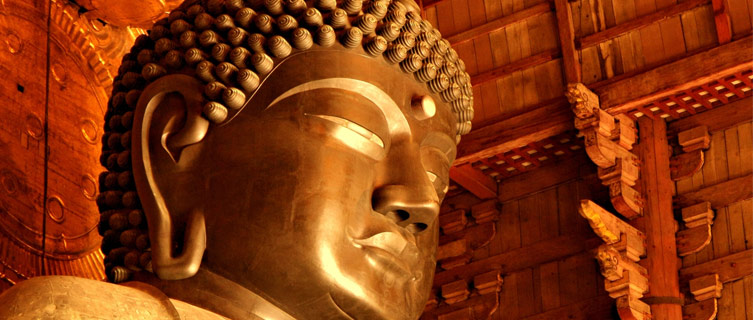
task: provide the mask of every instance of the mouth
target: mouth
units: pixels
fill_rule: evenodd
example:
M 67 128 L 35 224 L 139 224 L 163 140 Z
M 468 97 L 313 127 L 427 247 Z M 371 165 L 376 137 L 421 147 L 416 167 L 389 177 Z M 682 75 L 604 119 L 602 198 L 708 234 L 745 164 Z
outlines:
M 418 247 L 396 232 L 387 231 L 378 233 L 368 237 L 360 239 L 351 239 L 355 246 L 365 251 L 369 259 L 379 268 L 391 273 L 402 275 L 409 275 L 412 280 L 418 280 L 421 272 L 417 272 L 420 259 L 420 255 Z

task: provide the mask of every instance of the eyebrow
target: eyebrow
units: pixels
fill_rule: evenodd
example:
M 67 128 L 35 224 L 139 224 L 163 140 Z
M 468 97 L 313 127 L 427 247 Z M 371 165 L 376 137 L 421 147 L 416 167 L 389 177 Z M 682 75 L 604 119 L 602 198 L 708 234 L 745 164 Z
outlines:
M 284 92 L 268 105 L 265 110 L 270 108 L 282 100 L 296 94 L 311 90 L 327 88 L 331 88 L 343 90 L 357 94 L 365 98 L 375 104 L 384 115 L 387 121 L 389 133 L 393 136 L 399 135 L 410 134 L 410 129 L 409 124 L 402 111 L 394 100 L 388 94 L 378 87 L 368 82 L 360 80 L 348 78 L 327 78 L 307 82 L 296 86 Z

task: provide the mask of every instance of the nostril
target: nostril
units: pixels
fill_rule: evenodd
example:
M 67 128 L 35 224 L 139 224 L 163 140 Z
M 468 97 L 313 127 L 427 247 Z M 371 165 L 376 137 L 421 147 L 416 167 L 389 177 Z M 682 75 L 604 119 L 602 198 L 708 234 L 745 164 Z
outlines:
M 393 210 L 395 211 L 390 211 L 385 215 L 389 218 L 395 222 L 401 222 L 409 219 L 410 217 L 410 213 L 404 210 Z
M 405 228 L 412 233 L 416 234 L 427 229 L 427 225 L 423 223 L 412 223 Z

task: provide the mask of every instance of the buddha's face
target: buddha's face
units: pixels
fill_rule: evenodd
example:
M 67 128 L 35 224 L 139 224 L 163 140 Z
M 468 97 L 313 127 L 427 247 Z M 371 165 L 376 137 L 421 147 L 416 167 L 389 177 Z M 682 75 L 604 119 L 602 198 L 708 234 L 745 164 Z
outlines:
M 426 87 L 381 60 L 343 51 L 313 51 L 294 56 L 280 65 L 242 111 L 226 124 L 211 128 L 204 141 L 189 151 L 196 156 L 195 167 L 184 170 L 193 176 L 192 193 L 205 212 L 207 227 L 207 248 L 202 265 L 258 293 L 294 316 L 304 318 L 326 318 L 347 315 L 363 318 L 415 319 L 423 310 L 433 278 L 438 232 L 437 216 L 440 202 L 447 189 L 449 167 L 455 156 L 455 115 L 436 97 L 436 113 L 432 116 L 431 104 L 410 103 L 414 99 L 430 94 Z M 198 174 L 192 168 L 202 168 Z

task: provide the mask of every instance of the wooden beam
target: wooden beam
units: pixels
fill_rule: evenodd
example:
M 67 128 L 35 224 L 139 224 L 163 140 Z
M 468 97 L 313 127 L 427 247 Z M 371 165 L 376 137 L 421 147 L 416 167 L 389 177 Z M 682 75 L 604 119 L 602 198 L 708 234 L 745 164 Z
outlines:
M 719 107 L 668 123 L 668 136 L 672 137 L 676 136 L 679 132 L 685 131 L 700 126 L 706 126 L 709 132 L 714 132 L 734 127 L 744 122 L 749 122 L 753 117 L 753 97 L 747 97 Z
M 573 115 L 566 100 L 561 97 L 546 102 L 522 114 L 510 117 L 486 126 L 473 130 L 462 138 L 462 142 L 458 147 L 458 156 L 454 163 L 455 166 L 470 163 L 518 148 L 573 129 Z
M 497 196 L 497 182 L 485 175 L 480 171 L 475 169 L 469 164 L 458 166 L 454 166 L 450 168 L 450 178 L 462 187 L 481 199 L 490 199 Z
M 608 29 L 584 37 L 579 40 L 580 45 L 580 49 L 586 48 L 617 37 L 624 34 L 677 15 L 694 8 L 709 3 L 709 0 L 689 0 L 676 5 L 664 8 L 647 15 L 642 16 L 625 22 Z
M 608 319 L 613 318 L 612 307 L 614 304 L 614 300 L 607 295 L 599 295 L 597 297 L 563 306 L 537 314 L 523 318 L 522 320 L 540 320 L 563 319 Z
M 593 89 L 600 97 L 601 107 L 613 115 L 622 113 L 647 104 L 665 96 L 685 90 L 691 89 L 729 75 L 753 68 L 753 60 L 750 55 L 753 50 L 753 38 L 748 37 L 728 43 L 674 62 L 666 64 L 640 74 Z
M 642 194 L 645 198 L 642 218 L 635 219 L 630 223 L 642 228 L 646 236 L 646 252 L 645 265 L 648 273 L 650 296 L 659 297 L 681 297 L 679 287 L 678 271 L 680 264 L 677 255 L 676 238 L 675 234 L 677 223 L 674 219 L 672 208 L 672 196 L 674 184 L 670 177 L 670 162 L 671 150 L 666 137 L 666 122 L 662 119 L 650 119 L 642 116 L 639 120 L 640 142 L 637 147 L 642 165 L 641 170 Z M 681 305 L 671 304 L 652 304 L 651 309 L 652 315 L 657 319 L 682 319 Z
M 581 154 L 557 163 L 557 165 L 549 166 L 517 175 L 507 179 L 501 180 L 499 186 L 499 195 L 498 200 L 501 202 L 517 199 L 548 188 L 564 183 L 578 179 L 582 179 L 586 180 L 591 179 L 594 184 L 600 183 L 596 175 L 596 170 L 595 166 L 591 164 L 585 154 Z
M 717 35 L 719 44 L 723 44 L 727 43 L 731 41 L 732 35 L 730 19 L 729 14 L 729 10 L 726 4 L 723 0 L 712 0 L 712 7 L 714 12 L 714 16 Z
M 472 262 L 463 267 L 441 272 L 435 275 L 434 282 L 435 287 L 454 281 L 461 279 L 470 280 L 476 275 L 489 271 L 498 270 L 503 274 L 510 273 L 542 264 L 551 261 L 560 260 L 582 252 L 594 249 L 604 242 L 598 237 L 590 237 L 582 235 L 564 235 L 552 239 L 538 242 L 532 245 L 512 250 L 490 257 Z
M 736 202 L 748 199 L 753 197 L 753 175 L 749 174 L 744 176 L 732 179 L 709 186 L 696 191 L 681 194 L 675 197 L 675 205 L 678 207 L 687 207 L 702 202 L 708 201 L 714 209 L 722 208 Z
M 685 283 L 695 278 L 709 274 L 715 273 L 719 275 L 719 280 L 723 283 L 734 281 L 753 274 L 753 248 L 743 251 L 693 266 L 680 269 L 680 280 Z
M 530 18 L 536 17 L 543 14 L 551 11 L 551 5 L 547 2 L 543 2 L 532 7 L 512 13 L 513 14 L 508 15 L 478 26 L 446 37 L 453 47 L 454 46 L 470 41 L 477 37 L 502 29 L 508 26 Z
M 555 0 L 556 14 L 557 22 L 559 30 L 559 37 L 560 41 L 564 67 L 567 83 L 578 83 L 582 82 L 581 71 L 581 66 L 578 53 L 575 47 L 575 39 L 573 22 L 571 9 L 568 0 Z
M 477 86 L 487 82 L 496 80 L 517 71 L 521 71 L 550 61 L 560 57 L 560 52 L 556 49 L 545 51 L 516 61 L 472 76 L 471 82 L 473 86 Z

